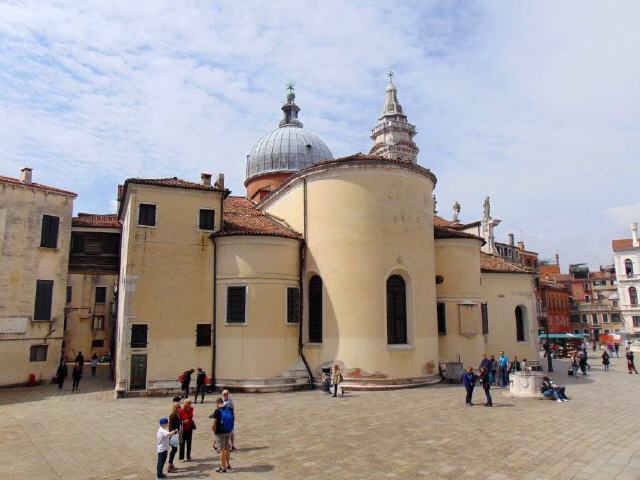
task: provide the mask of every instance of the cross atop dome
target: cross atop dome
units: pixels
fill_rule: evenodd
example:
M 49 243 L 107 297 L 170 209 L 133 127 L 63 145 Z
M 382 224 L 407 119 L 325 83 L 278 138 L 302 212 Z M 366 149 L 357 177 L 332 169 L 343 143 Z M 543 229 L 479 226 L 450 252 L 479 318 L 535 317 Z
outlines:
M 387 72 L 387 76 L 389 77 L 389 83 L 393 83 L 393 79 L 394 73 L 391 69 Z

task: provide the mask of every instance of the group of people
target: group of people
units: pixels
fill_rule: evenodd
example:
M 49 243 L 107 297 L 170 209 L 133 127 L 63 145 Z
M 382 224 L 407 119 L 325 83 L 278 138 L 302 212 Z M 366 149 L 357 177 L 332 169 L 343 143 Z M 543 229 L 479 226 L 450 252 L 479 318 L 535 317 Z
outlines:
M 191 402 L 188 398 L 184 399 L 180 396 L 173 397 L 173 403 L 170 415 L 160 419 L 156 439 L 157 456 L 156 475 L 157 479 L 169 478 L 163 472 L 165 463 L 168 459 L 167 473 L 176 473 L 179 469 L 174 465 L 176 454 L 181 462 L 192 462 L 191 453 L 193 433 L 197 428 L 195 420 L 195 412 Z M 231 469 L 230 458 L 230 452 L 236 450 L 234 443 L 234 427 L 236 416 L 236 410 L 234 402 L 230 395 L 229 391 L 224 389 L 221 397 L 216 399 L 216 408 L 209 416 L 212 421 L 212 430 L 214 435 L 213 448 L 220 453 L 220 466 L 216 471 L 222 473 Z
M 191 382 L 193 373 L 196 373 L 196 384 L 194 402 L 197 403 L 197 399 L 200 394 L 201 398 L 201 402 L 203 404 L 207 388 L 210 383 L 205 371 L 199 367 L 196 369 L 190 369 L 183 372 L 178 378 L 178 382 L 180 383 L 180 387 L 183 394 L 183 398 L 188 398 L 189 396 Z
M 75 358 L 74 366 L 71 373 L 73 382 L 72 387 L 72 391 L 77 391 L 79 387 L 80 381 L 83 375 L 83 371 L 85 360 L 81 351 L 79 351 Z M 61 360 L 56 372 L 56 378 L 59 390 L 62 390 L 65 380 L 69 373 L 68 368 L 64 360 Z M 95 378 L 98 364 L 98 357 L 96 353 L 94 353 L 91 358 L 90 364 L 91 366 L 91 374 Z
M 473 367 L 469 367 L 463 375 L 463 381 L 466 391 L 466 405 L 473 406 L 472 398 L 474 389 L 477 383 L 480 382 L 486 397 L 485 407 L 492 407 L 493 403 L 490 391 L 491 386 L 497 385 L 503 388 L 509 385 L 509 375 L 516 372 L 526 369 L 526 359 L 520 360 L 515 355 L 511 361 L 504 351 L 500 351 L 497 360 L 494 355 L 488 356 L 484 354 L 479 366 L 479 374 L 475 374 Z

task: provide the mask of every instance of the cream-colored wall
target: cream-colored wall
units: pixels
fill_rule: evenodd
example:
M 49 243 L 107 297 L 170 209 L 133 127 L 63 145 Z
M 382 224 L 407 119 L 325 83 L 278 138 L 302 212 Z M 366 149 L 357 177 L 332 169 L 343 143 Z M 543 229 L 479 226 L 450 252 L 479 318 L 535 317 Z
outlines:
M 213 310 L 213 246 L 210 238 L 211 232 L 198 231 L 198 213 L 200 208 L 215 209 L 215 229 L 219 231 L 221 212 L 221 192 L 129 184 L 124 206 L 121 254 L 121 271 L 118 314 L 119 330 L 118 334 L 117 389 L 128 389 L 131 354 L 147 354 L 147 387 L 156 382 L 175 380 L 184 369 L 201 367 L 208 371 L 211 365 L 211 346 L 196 347 L 196 324 L 212 324 Z M 131 350 L 129 346 L 131 323 L 148 324 L 148 348 Z M 155 227 L 137 226 L 138 206 L 141 202 L 157 204 Z
M 287 287 L 299 288 L 299 241 L 285 238 L 261 236 L 231 236 L 216 238 L 217 266 L 217 360 L 216 377 L 219 383 L 224 384 L 229 380 L 265 379 L 279 376 L 298 359 L 298 324 L 287 324 Z M 246 324 L 230 324 L 226 323 L 227 291 L 228 286 L 247 286 Z
M 443 283 L 436 285 L 438 303 L 445 303 L 446 315 L 446 335 L 439 335 L 440 361 L 448 362 L 460 360 L 466 366 L 477 364 L 481 355 L 484 351 L 484 338 L 482 334 L 481 314 L 480 253 L 481 240 L 471 239 L 455 239 L 436 239 L 435 244 L 436 266 L 436 275 L 443 277 Z
M 525 274 L 493 273 L 483 272 L 481 276 L 482 280 L 482 286 L 481 290 L 483 299 L 488 305 L 489 332 L 485 346 L 487 354 L 493 354 L 497 356 L 499 351 L 503 351 L 511 358 L 515 354 L 521 359 L 538 360 L 538 349 L 535 301 L 533 293 L 533 275 Z M 527 324 L 525 342 L 516 342 L 516 331 L 515 308 L 519 305 L 525 307 L 525 316 Z
M 361 368 L 364 374 L 378 372 L 390 378 L 417 378 L 426 375 L 425 364 L 431 362 L 437 373 L 438 357 L 438 340 L 436 320 L 435 269 L 432 210 L 433 181 L 425 176 L 395 164 L 370 166 L 364 163 L 357 166 L 346 166 L 315 173 L 307 177 L 307 255 L 305 263 L 304 322 L 305 355 L 316 376 L 321 367 L 339 361 L 348 369 Z M 386 281 L 389 276 L 396 273 L 404 277 L 407 287 L 409 345 L 387 346 L 386 315 Z M 308 345 L 308 283 L 316 272 L 322 277 L 324 293 L 323 306 L 323 341 L 321 345 Z M 267 211 L 283 218 L 301 233 L 305 229 L 301 220 L 303 192 L 302 179 L 296 179 L 300 185 L 265 204 Z
M 34 373 L 38 379 L 47 382 L 54 376 L 60 357 L 64 316 L 73 196 L 51 193 L 25 187 L 9 185 L 0 183 L 0 256 L 2 268 L 0 268 L 0 365 L 6 366 L 0 370 L 0 385 L 9 385 L 27 382 L 29 374 Z M 51 322 L 33 322 L 37 279 L 54 281 Z M 44 214 L 60 217 L 57 249 L 40 248 L 42 219 Z M 29 362 L 30 345 L 48 344 L 47 362 Z
M 90 358 L 93 353 L 100 355 L 110 353 L 110 345 L 111 331 L 114 319 L 111 314 L 113 302 L 114 286 L 117 278 L 115 274 L 70 273 L 68 277 L 68 284 L 72 289 L 72 301 L 67 304 L 69 311 L 67 318 L 67 329 L 64 336 L 65 340 L 65 356 L 68 361 L 73 361 L 76 355 L 81 351 L 86 359 Z M 95 303 L 95 287 L 106 287 L 106 298 L 104 304 Z M 104 330 L 93 330 L 93 318 L 97 314 L 105 317 Z M 104 340 L 104 346 L 92 348 L 92 340 Z

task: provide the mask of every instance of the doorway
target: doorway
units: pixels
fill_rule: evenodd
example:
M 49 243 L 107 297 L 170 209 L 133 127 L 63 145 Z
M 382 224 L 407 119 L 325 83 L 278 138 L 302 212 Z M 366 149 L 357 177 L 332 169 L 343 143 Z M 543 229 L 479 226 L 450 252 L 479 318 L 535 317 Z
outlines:
M 131 355 L 131 360 L 130 390 L 145 390 L 146 388 L 147 357 L 147 355 Z

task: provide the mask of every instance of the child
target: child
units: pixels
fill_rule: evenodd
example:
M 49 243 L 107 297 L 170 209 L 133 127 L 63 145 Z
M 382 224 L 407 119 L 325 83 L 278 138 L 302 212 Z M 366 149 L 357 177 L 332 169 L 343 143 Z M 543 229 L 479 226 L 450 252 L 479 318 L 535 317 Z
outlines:
M 168 426 L 169 420 L 165 416 L 159 420 L 159 428 L 157 434 L 157 468 L 156 479 L 164 479 L 168 478 L 163 472 L 164 465 L 167 459 L 169 447 L 169 439 L 178 432 L 178 430 L 168 431 Z

